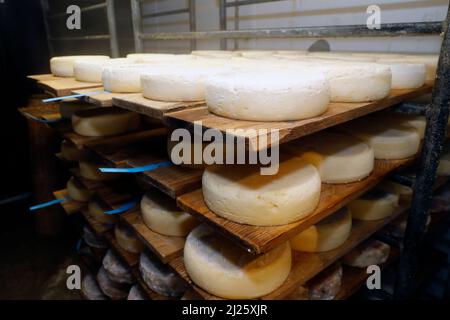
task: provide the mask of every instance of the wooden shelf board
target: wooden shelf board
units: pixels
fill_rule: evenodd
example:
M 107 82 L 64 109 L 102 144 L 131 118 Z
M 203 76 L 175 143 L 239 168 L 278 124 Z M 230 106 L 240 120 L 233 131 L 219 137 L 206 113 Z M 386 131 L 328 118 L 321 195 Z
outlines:
M 432 84 L 427 84 L 420 88 L 412 90 L 392 90 L 390 95 L 386 98 L 378 101 L 362 103 L 331 103 L 327 112 L 320 116 L 310 119 L 294 121 L 274 122 L 263 122 L 236 120 L 215 115 L 209 112 L 206 106 L 196 107 L 168 113 L 164 118 L 164 122 L 171 126 L 186 128 L 192 130 L 197 126 L 201 125 L 203 130 L 210 129 L 216 130 L 224 135 L 230 135 L 234 138 L 242 138 L 250 150 L 257 150 L 264 149 L 266 145 L 258 146 L 258 131 L 263 129 L 268 130 L 278 130 L 279 134 L 280 143 L 284 143 L 298 138 L 363 116 L 390 107 L 403 101 L 411 99 L 431 92 L 432 88 Z M 230 134 L 225 131 L 234 129 L 254 130 L 250 132 L 243 132 Z M 196 124 L 197 121 L 201 121 L 201 124 Z M 268 138 L 269 144 L 270 147 L 270 138 Z
M 37 81 L 54 80 L 58 79 L 57 78 L 51 74 L 41 74 L 39 75 L 30 75 L 26 77 L 28 78 Z
M 143 221 L 139 210 L 134 210 L 121 215 L 121 219 L 127 223 L 135 232 L 148 248 L 158 256 L 163 263 L 167 263 L 175 258 L 183 254 L 185 239 L 184 237 L 179 237 L 167 236 L 154 232 L 145 225 Z
M 104 89 L 102 86 L 97 88 L 81 89 L 74 90 L 70 93 L 74 95 L 79 94 L 86 94 L 87 96 L 77 98 L 82 101 L 102 107 L 109 107 L 113 106 L 113 97 L 125 97 L 131 94 L 127 93 L 112 93 L 106 92 L 99 94 L 95 94 L 91 96 L 88 95 L 94 92 L 103 91 Z
M 86 203 L 80 202 L 73 200 L 69 200 L 67 201 L 61 202 L 60 204 L 68 215 L 70 215 L 79 212 L 84 208 L 86 207 Z M 68 197 L 68 193 L 66 189 L 62 189 L 64 190 L 60 190 L 53 192 L 53 193 L 56 199 L 62 199 Z
M 190 102 L 172 102 L 158 101 L 147 99 L 143 97 L 142 93 L 136 93 L 123 96 L 114 96 L 112 100 L 113 105 L 132 111 L 148 116 L 152 118 L 162 120 L 167 113 L 170 112 L 189 109 L 196 106 L 204 105 L 204 101 Z
M 376 160 L 374 170 L 370 176 L 358 182 L 343 184 L 322 184 L 322 188 L 319 205 L 311 215 L 299 221 L 287 225 L 263 227 L 240 224 L 221 217 L 209 210 L 204 201 L 201 189 L 181 195 L 177 199 L 178 206 L 183 210 L 189 213 L 212 226 L 219 232 L 232 239 L 242 246 L 254 253 L 260 253 L 265 252 L 286 241 L 293 236 L 328 216 L 373 187 L 394 170 L 404 167 L 413 163 L 415 158 L 408 158 L 410 159 L 385 161 L 381 160 Z
M 61 118 L 58 105 L 57 105 L 53 103 L 45 104 L 43 103 L 36 106 L 21 108 L 18 109 L 20 113 L 26 117 L 30 115 L 39 119 L 46 120 L 57 120 Z
M 53 77 L 55 76 L 47 77 L 43 76 L 37 83 L 38 87 L 51 94 L 58 97 L 71 95 L 72 91 L 79 89 L 97 88 L 102 91 L 101 83 L 95 83 L 81 82 L 69 77 L 66 78 L 62 77 Z

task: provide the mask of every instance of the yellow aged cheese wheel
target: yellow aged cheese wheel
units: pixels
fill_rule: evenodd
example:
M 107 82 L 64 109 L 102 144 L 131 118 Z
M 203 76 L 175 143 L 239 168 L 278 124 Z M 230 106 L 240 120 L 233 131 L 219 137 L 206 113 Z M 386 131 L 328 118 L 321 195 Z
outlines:
M 91 196 L 91 192 L 87 189 L 77 180 L 73 177 L 71 177 L 67 183 L 67 188 L 68 194 L 70 198 L 76 201 L 85 202 L 89 201 L 89 200 Z
M 376 220 L 383 219 L 393 214 L 398 205 L 399 199 L 399 195 L 397 194 L 382 191 L 376 187 L 359 198 L 349 203 L 348 207 L 354 219 L 359 220 Z

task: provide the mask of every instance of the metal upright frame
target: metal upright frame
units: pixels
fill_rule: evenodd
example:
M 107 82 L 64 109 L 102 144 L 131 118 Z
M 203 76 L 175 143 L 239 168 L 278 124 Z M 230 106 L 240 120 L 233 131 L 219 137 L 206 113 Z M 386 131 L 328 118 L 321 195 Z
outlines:
M 49 25 L 49 20 L 54 19 L 60 19 L 68 16 L 65 12 L 49 15 L 49 0 L 41 0 L 41 4 L 43 12 L 45 26 L 47 34 L 48 45 L 51 57 L 54 55 L 54 51 L 53 42 L 58 41 L 87 41 L 110 40 L 111 57 L 119 57 L 119 49 L 117 37 L 116 21 L 114 4 L 114 0 L 105 0 L 104 2 L 88 6 L 81 8 L 81 12 L 97 11 L 105 9 L 106 11 L 106 16 L 108 23 L 109 34 L 99 35 L 92 35 L 73 37 L 52 37 Z
M 148 39 L 147 36 L 152 35 L 143 32 L 143 19 L 182 14 L 189 14 L 189 28 L 190 32 L 196 31 L 196 15 L 195 0 L 187 0 L 187 7 L 180 9 L 153 13 L 142 15 L 142 4 L 151 0 L 131 0 L 131 5 L 132 15 L 134 36 L 135 46 L 135 51 L 139 53 L 144 51 L 144 41 Z M 191 39 L 191 50 L 195 50 L 196 46 L 196 42 L 195 39 Z

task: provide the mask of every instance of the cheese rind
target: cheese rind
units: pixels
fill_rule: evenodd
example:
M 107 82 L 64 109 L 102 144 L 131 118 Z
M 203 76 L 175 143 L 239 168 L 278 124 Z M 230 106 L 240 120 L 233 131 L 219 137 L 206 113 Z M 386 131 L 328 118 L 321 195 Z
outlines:
M 144 245 L 138 237 L 127 227 L 121 223 L 117 223 L 114 230 L 115 234 L 116 241 L 121 248 L 129 252 L 136 253 L 141 253 L 144 249 Z
M 140 77 L 142 73 L 145 69 L 147 65 L 141 64 L 135 64 L 131 65 L 108 66 L 103 68 L 102 75 L 102 83 L 105 91 L 116 93 L 137 93 L 142 92 L 141 81 Z
M 291 268 L 291 252 L 289 243 L 285 243 L 261 255 L 254 255 L 237 246 L 202 224 L 193 230 L 189 235 L 186 241 L 184 251 L 184 261 L 187 273 L 194 283 L 211 294 L 228 299 L 251 299 L 263 296 L 275 290 L 286 280 Z
M 118 216 L 105 214 L 105 210 L 98 202 L 94 201 L 90 201 L 88 205 L 88 208 L 89 214 L 92 218 L 101 223 L 108 224 L 112 224 L 116 222 Z
M 399 199 L 399 194 L 388 193 L 375 188 L 365 194 L 359 198 L 354 200 L 347 205 L 354 219 L 359 220 L 366 220 L 370 221 L 383 219 L 393 214 L 398 205 Z
M 414 63 L 409 63 L 401 62 L 393 60 L 385 59 L 378 59 L 377 63 L 388 66 L 391 70 L 392 74 L 392 83 L 391 85 L 392 89 L 415 89 L 420 87 L 424 85 L 426 78 L 426 68 L 424 64 Z
M 105 249 L 109 247 L 109 246 L 105 239 L 95 234 L 87 225 L 83 227 L 83 232 L 82 237 L 88 246 L 98 249 Z
M 316 168 L 298 157 L 294 157 L 280 162 L 278 174 L 272 175 L 260 175 L 259 167 L 248 165 L 237 165 L 230 167 L 230 165 L 212 166 L 205 169 L 202 179 L 203 193 L 205 202 L 209 209 L 218 215 L 235 222 L 261 226 L 270 226 L 287 224 L 301 219 L 312 213 L 319 201 L 321 185 L 320 176 Z
M 61 144 L 61 157 L 64 159 L 68 161 L 75 162 L 82 160 L 84 157 L 84 152 L 74 145 L 66 140 L 63 140 Z
M 108 274 L 109 278 L 115 282 L 123 284 L 130 284 L 134 283 L 134 278 L 128 266 L 121 260 L 117 257 L 115 253 L 110 249 L 106 254 L 102 262 L 103 267 Z
M 309 296 L 311 300 L 333 300 L 339 292 L 341 287 L 342 281 L 343 270 L 341 265 L 338 264 L 333 266 L 329 267 L 323 271 L 318 275 L 311 280 L 308 287 L 309 291 Z
M 91 197 L 91 192 L 80 183 L 73 177 L 72 177 L 68 180 L 67 185 L 67 191 L 70 198 L 76 201 L 83 202 L 88 202 Z
M 177 208 L 175 200 L 161 193 L 158 194 L 146 195 L 141 199 L 141 209 L 143 221 L 147 227 L 156 232 L 164 235 L 173 236 L 185 236 L 198 224 L 197 220 L 190 215 Z
M 63 56 L 61 57 L 55 57 L 51 58 L 50 63 L 51 72 L 54 76 L 65 77 L 74 77 L 74 64 L 76 60 L 93 60 L 100 61 L 109 59 L 109 56 Z
M 378 265 L 382 264 L 386 262 L 389 256 L 390 252 L 390 246 L 380 241 L 376 240 L 369 240 L 364 243 L 353 250 L 343 258 L 343 263 L 352 267 L 365 268 L 371 265 Z
M 100 289 L 100 288 L 94 278 L 91 274 L 88 274 L 83 278 L 81 286 L 81 290 L 84 296 L 85 297 L 89 300 L 107 300 L 107 298 Z
M 307 252 L 326 252 L 335 249 L 343 244 L 349 237 L 352 225 L 352 216 L 347 208 L 344 208 L 325 219 L 301 232 L 290 240 L 291 246 L 293 250 Z
M 86 161 L 80 161 L 79 164 L 80 174 L 83 178 L 96 181 L 108 181 L 116 179 L 120 177 L 121 175 L 117 173 L 105 173 L 100 171 L 99 169 L 100 165 L 94 162 Z
M 85 82 L 94 83 L 102 83 L 102 74 L 105 67 L 111 66 L 126 65 L 133 64 L 133 60 L 125 58 L 118 58 L 116 59 L 110 59 L 102 61 L 90 60 L 76 60 L 74 64 L 74 76 L 76 80 Z
M 113 281 L 109 277 L 106 271 L 102 265 L 97 275 L 97 281 L 99 286 L 103 293 L 113 300 L 121 300 L 126 298 L 128 294 L 130 286 L 127 284 L 121 284 Z
M 128 295 L 127 300 L 136 300 L 134 301 L 141 300 L 149 300 L 147 296 L 144 292 L 139 286 L 140 285 L 134 285 L 130 290 Z

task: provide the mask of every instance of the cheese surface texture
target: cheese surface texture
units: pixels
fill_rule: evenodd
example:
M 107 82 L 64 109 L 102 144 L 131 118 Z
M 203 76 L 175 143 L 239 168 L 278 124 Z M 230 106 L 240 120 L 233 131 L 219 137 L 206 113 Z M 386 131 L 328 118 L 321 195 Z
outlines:
M 392 89 L 413 89 L 418 88 L 424 85 L 426 78 L 426 68 L 424 64 L 414 63 L 406 63 L 393 60 L 385 59 L 379 59 L 377 63 L 388 66 L 392 73 L 392 83 L 391 85 Z
M 133 60 L 124 58 L 116 58 L 118 59 L 99 60 L 76 60 L 74 64 L 74 75 L 76 80 L 85 82 L 96 83 L 102 83 L 102 75 L 104 67 L 113 66 L 128 65 L 133 64 Z
M 100 61 L 109 59 L 109 56 L 63 56 L 61 57 L 55 57 L 51 58 L 50 63 L 51 72 L 54 76 L 65 77 L 74 77 L 74 64 L 76 60 L 85 60 Z
M 113 215 L 109 215 L 104 213 L 106 209 L 101 206 L 98 202 L 94 201 L 90 201 L 88 205 L 88 208 L 89 214 L 92 218 L 101 223 L 108 224 L 112 224 L 116 222 L 117 218 L 117 216 Z
M 343 258 L 343 263 L 352 267 L 365 268 L 371 265 L 378 265 L 382 264 L 387 261 L 390 253 L 390 246 L 380 241 L 376 240 L 369 240 L 359 246 L 353 250 Z
M 178 209 L 175 200 L 159 192 L 158 194 L 147 195 L 142 198 L 141 203 L 141 211 L 143 220 L 147 227 L 156 232 L 164 235 L 173 236 L 186 236 L 197 224 L 197 220 L 190 215 Z
M 320 175 L 315 167 L 296 157 L 280 161 L 279 172 L 274 175 L 260 175 L 259 167 L 251 165 L 233 165 L 211 166 L 205 169 L 202 179 L 203 193 L 205 202 L 209 209 L 218 215 L 235 222 L 260 226 L 270 226 L 287 224 L 301 219 L 313 212 L 319 201 L 321 185 Z
M 86 202 L 90 200 L 91 195 L 90 191 L 86 188 L 77 180 L 73 177 L 71 177 L 67 183 L 67 191 L 70 198 L 76 201 L 82 202 Z
M 147 296 L 144 292 L 139 286 L 140 285 L 134 285 L 130 290 L 128 295 L 127 300 L 149 300 Z
M 116 93 L 135 93 L 142 92 L 141 81 L 141 74 L 145 69 L 147 65 L 143 64 L 135 64 L 133 65 L 129 65 L 107 66 L 103 68 L 102 75 L 102 83 L 105 91 Z
M 262 255 L 254 255 L 247 252 L 216 233 L 203 224 L 193 230 L 189 235 L 186 241 L 184 251 L 184 262 L 188 275 L 196 285 L 208 292 L 219 297 L 229 299 L 249 299 L 261 297 L 273 291 L 283 284 L 291 270 L 291 252 L 289 244 L 285 243 L 274 249 Z
M 95 279 L 92 275 L 88 274 L 83 278 L 83 280 L 81 286 L 81 290 L 84 296 L 89 300 L 107 300 L 107 298 L 100 289 Z
M 359 220 L 376 220 L 383 219 L 393 214 L 398 205 L 399 199 L 399 195 L 382 191 L 376 188 L 365 194 L 359 198 L 354 200 L 347 205 L 354 219 Z
M 126 298 L 128 294 L 130 285 L 118 283 L 110 279 L 106 271 L 102 265 L 97 275 L 97 282 L 103 293 L 113 300 L 121 300 Z
M 72 117 L 72 126 L 74 131 L 82 136 L 95 137 L 100 137 L 116 135 L 135 130 L 140 126 L 140 117 L 137 113 L 113 107 L 109 108 L 103 108 L 92 109 L 76 112 Z
M 143 244 L 135 234 L 135 233 L 128 228 L 128 227 L 121 223 L 117 223 L 114 231 L 116 240 L 119 246 L 123 249 L 129 252 L 136 253 L 140 253 L 144 248 Z
M 309 296 L 311 300 L 333 300 L 339 292 L 341 287 L 342 281 L 343 270 L 341 264 L 336 264 L 326 269 L 319 274 L 310 281 L 308 286 L 309 292 Z
M 68 161 L 75 162 L 82 160 L 84 156 L 84 152 L 74 145 L 66 140 L 63 140 L 61 144 L 61 157 Z
M 118 283 L 131 284 L 134 282 L 134 278 L 129 268 L 123 261 L 118 258 L 114 252 L 110 249 L 106 254 L 102 262 L 102 264 L 110 279 Z
M 344 208 L 314 225 L 301 232 L 290 240 L 291 246 L 293 250 L 308 252 L 324 252 L 332 250 L 343 244 L 349 237 L 352 225 L 352 216 L 348 209 Z
M 99 249 L 105 249 L 109 247 L 109 246 L 105 239 L 99 236 L 86 225 L 83 227 L 83 231 L 82 236 L 84 241 L 85 241 L 88 246 Z

